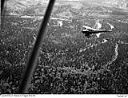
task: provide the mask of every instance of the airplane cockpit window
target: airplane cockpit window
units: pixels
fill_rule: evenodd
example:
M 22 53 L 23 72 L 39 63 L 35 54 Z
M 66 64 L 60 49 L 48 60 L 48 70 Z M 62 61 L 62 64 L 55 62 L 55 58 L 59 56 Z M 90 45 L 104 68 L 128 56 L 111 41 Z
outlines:
M 42 23 L 46 20 L 45 16 L 50 16 L 49 20 L 45 24 L 46 26 L 42 33 L 45 32 L 41 41 L 41 45 L 38 44 L 40 49 L 37 57 L 36 58 L 36 66 L 31 78 L 28 90 L 28 93 L 41 94 L 109 94 L 126 94 L 128 90 L 127 88 L 128 82 L 128 72 L 127 74 L 128 66 L 128 4 L 128 0 L 56 0 L 51 10 L 49 15 L 45 13 L 47 13 L 48 6 L 52 0 L 7 0 L 4 9 L 4 13 L 1 19 L 1 23 L 0 44 L 0 75 L 1 79 L 0 84 L 0 93 L 4 93 L 13 94 L 17 92 L 21 84 L 22 76 L 33 52 L 34 47 L 36 47 L 36 41 L 39 39 L 38 34 L 41 33 Z

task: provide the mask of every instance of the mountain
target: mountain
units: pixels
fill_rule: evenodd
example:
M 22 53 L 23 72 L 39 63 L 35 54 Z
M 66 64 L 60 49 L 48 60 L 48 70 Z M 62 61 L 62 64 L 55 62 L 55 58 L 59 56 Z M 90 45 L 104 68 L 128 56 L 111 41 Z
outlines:
M 36 15 L 40 14 L 38 15 L 43 15 L 47 6 L 49 0 L 8 0 L 7 4 L 5 5 L 7 5 L 7 9 L 10 14 L 18 15 L 22 15 L 26 14 L 31 15 L 37 14 Z M 57 5 L 55 6 L 60 6 L 65 4 L 66 5 L 70 5 L 75 9 L 80 9 L 82 6 L 87 7 L 83 4 L 88 4 L 92 5 L 101 6 L 112 7 L 119 8 L 124 10 L 128 10 L 128 0 L 57 0 L 55 4 Z
M 33 12 L 33 14 L 40 13 L 40 9 L 42 11 L 43 9 L 43 13 L 45 8 L 46 8 L 48 2 L 46 1 L 48 0 L 41 0 L 43 1 L 37 0 L 8 0 L 6 4 L 7 11 L 10 13 L 15 15 L 16 14 L 20 15 L 25 14 L 29 14 L 30 12 L 30 16 Z
M 122 9 L 124 9 L 128 10 L 128 0 L 106 0 L 108 1 L 104 2 L 104 5 L 111 6 Z

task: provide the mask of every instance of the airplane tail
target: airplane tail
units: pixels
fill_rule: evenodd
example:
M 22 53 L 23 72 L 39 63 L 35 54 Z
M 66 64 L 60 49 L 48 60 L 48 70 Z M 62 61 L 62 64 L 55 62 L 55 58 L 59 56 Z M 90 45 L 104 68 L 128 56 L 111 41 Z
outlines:
M 102 23 L 101 25 L 100 20 L 97 20 L 94 26 L 94 28 L 98 30 L 102 28 Z
M 114 26 L 112 24 L 108 23 L 106 23 L 110 26 L 110 30 L 114 29 Z

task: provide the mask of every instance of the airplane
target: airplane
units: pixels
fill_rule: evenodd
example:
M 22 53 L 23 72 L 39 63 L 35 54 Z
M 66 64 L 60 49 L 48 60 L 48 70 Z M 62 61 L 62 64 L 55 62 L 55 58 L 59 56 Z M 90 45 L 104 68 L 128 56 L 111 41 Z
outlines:
M 96 35 L 100 36 L 100 33 L 108 32 L 112 32 L 112 28 L 111 30 L 105 30 L 92 28 L 88 26 L 83 26 L 84 29 L 82 31 L 83 34 L 85 34 L 85 36 L 89 38 L 89 36 L 90 38 L 92 34 L 98 34 Z

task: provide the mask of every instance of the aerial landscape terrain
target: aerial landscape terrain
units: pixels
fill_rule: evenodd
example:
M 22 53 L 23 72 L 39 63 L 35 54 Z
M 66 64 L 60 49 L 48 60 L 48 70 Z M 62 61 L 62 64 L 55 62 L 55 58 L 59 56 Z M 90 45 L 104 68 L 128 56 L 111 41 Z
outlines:
M 56 0 L 49 22 L 47 25 L 46 32 L 43 39 L 39 57 L 37 59 L 37 64 L 36 69 L 31 80 L 31 84 L 29 90 L 28 88 L 29 93 L 36 94 L 128 94 L 128 0 Z M 22 79 L 22 75 L 26 66 L 37 36 L 40 25 L 42 21 L 48 4 L 48 0 L 8 0 L 6 4 L 6 9 L 1 21 L 0 46 L 0 94 L 10 94 L 17 93 L 20 84 Z M 113 27 L 112 32 L 101 33 L 98 35 L 94 33 L 89 39 L 81 32 L 84 25 L 96 28 L 97 21 L 101 25 L 101 29 L 109 30 L 111 25 Z

